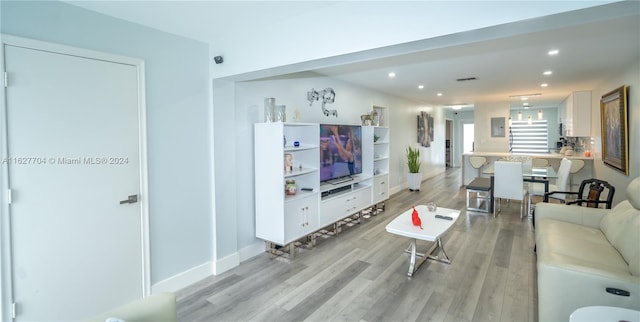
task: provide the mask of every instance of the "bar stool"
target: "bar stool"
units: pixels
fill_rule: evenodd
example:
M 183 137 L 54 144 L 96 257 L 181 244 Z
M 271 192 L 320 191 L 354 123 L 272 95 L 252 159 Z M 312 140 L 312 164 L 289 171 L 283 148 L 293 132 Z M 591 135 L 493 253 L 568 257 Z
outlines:
M 570 170 L 569 183 L 569 191 L 573 191 L 573 174 L 574 174 L 580 171 L 584 168 L 585 164 L 584 160 L 577 159 L 573 159 L 572 162 Z
M 487 178 L 476 178 L 466 186 L 467 198 L 466 207 L 468 211 L 474 211 L 488 213 L 491 211 L 491 179 Z M 474 202 L 474 207 L 471 206 L 472 199 Z M 484 205 L 484 207 L 480 206 Z
M 472 156 L 468 159 L 470 163 L 473 168 L 478 170 L 478 174 L 477 177 L 481 177 L 481 170 L 483 166 L 487 164 L 487 159 L 486 157 L 478 156 Z
M 532 160 L 532 166 L 535 167 L 548 167 L 549 165 L 549 161 L 548 159 L 540 158 L 535 158 L 533 159 Z

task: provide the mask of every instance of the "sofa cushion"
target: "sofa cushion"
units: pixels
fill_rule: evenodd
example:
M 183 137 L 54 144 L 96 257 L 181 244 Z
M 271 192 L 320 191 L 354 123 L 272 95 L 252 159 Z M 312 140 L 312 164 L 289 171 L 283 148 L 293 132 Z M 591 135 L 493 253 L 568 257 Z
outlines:
M 536 243 L 538 250 L 538 262 L 546 265 L 562 267 L 566 269 L 572 269 L 597 275 L 602 274 L 630 275 L 629 266 L 619 253 L 609 242 L 600 230 L 576 224 L 550 219 L 540 220 L 536 228 Z
M 612 209 L 610 213 L 603 217 L 600 226 L 602 231 L 608 240 L 620 253 L 628 264 L 633 275 L 640 276 L 640 248 L 637 246 L 640 245 L 640 210 L 634 208 L 629 201 L 623 201 Z
M 630 202 L 634 208 L 640 210 L 640 177 L 633 179 L 632 182 L 627 186 L 626 195 L 627 193 L 627 198 Z

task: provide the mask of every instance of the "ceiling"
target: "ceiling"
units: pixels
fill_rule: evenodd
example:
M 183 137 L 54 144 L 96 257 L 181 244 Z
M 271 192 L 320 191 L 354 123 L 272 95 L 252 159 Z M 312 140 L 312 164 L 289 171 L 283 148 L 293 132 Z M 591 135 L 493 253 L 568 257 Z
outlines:
M 324 68 L 314 68 L 303 72 L 328 76 L 424 104 L 437 106 L 464 105 L 467 110 L 475 104 L 486 102 L 508 104 L 513 108 L 522 108 L 524 101 L 509 96 L 540 93 L 527 99 L 532 108 L 556 107 L 571 91 L 588 90 L 599 87 L 605 79 L 640 59 L 640 5 L 638 11 L 628 16 L 512 36 L 457 45 L 444 46 L 434 49 Z M 73 4 L 172 33 L 210 43 L 223 36 L 215 32 L 229 30 L 229 25 L 241 12 L 199 12 L 199 16 L 210 14 L 214 19 L 197 19 L 200 24 L 206 23 L 206 27 L 193 28 L 194 12 L 178 10 L 174 7 L 163 13 L 163 23 L 159 25 L 140 17 L 148 17 L 146 2 L 109 2 L 109 7 L 92 2 L 69 2 Z M 273 8 L 263 16 L 272 19 L 282 16 L 295 14 L 309 9 L 307 2 L 281 2 L 281 8 Z M 560 50 L 558 55 L 550 56 L 546 53 L 552 49 Z M 476 80 L 460 81 L 456 79 L 472 77 Z M 553 71 L 548 77 L 542 74 L 546 71 Z M 391 78 L 387 75 L 392 71 L 397 75 Z M 540 87 L 544 82 L 548 87 Z
M 509 102 L 512 108 L 522 107 L 525 101 L 535 108 L 556 107 L 571 91 L 596 89 L 613 72 L 618 72 L 640 59 L 640 20 L 637 15 L 626 18 L 534 33 L 523 36 L 510 37 L 451 47 L 383 59 L 316 70 L 318 73 L 351 82 L 413 100 L 438 105 L 471 105 L 483 102 Z M 529 97 L 527 101 L 509 96 L 534 93 L 542 95 Z M 547 54 L 552 48 L 560 51 L 555 57 Z M 456 80 L 472 77 L 476 80 L 460 81 Z M 387 76 L 390 71 L 397 75 L 393 78 Z M 542 75 L 546 71 L 552 71 L 551 76 Z M 418 85 L 425 85 L 419 90 Z M 547 87 L 540 86 L 547 83 Z

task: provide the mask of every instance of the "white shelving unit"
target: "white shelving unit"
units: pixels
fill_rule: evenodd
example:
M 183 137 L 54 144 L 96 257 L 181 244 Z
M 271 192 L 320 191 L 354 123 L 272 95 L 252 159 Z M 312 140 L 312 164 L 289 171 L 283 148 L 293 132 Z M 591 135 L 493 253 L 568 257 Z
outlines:
M 388 127 L 374 127 L 373 130 L 374 134 L 373 139 L 373 167 L 372 172 L 374 176 L 373 191 L 373 203 L 376 204 L 384 201 L 389 198 L 389 163 L 390 155 L 389 144 L 390 140 Z
M 255 128 L 255 183 L 256 221 L 256 237 L 283 246 L 303 237 L 319 228 L 318 224 L 319 196 L 319 128 L 317 124 L 291 123 L 256 123 Z M 284 187 L 286 179 L 294 179 L 299 188 L 295 195 L 286 195 Z M 291 154 L 293 158 L 293 169 L 289 174 L 285 170 L 285 154 Z M 294 146 L 295 141 L 299 142 L 299 147 Z M 303 191 L 302 188 L 307 188 L 311 191 Z M 283 144 L 286 137 L 286 146 Z
M 255 195 L 256 217 L 256 237 L 266 241 L 271 253 L 276 245 L 281 246 L 290 245 L 289 258 L 293 258 L 295 251 L 294 242 L 306 237 L 312 237 L 309 241 L 313 244 L 313 233 L 333 224 L 337 233 L 341 221 L 348 217 L 360 214 L 362 210 L 388 199 L 389 139 L 389 129 L 385 127 L 362 126 L 362 173 L 353 176 L 345 182 L 320 183 L 320 171 L 319 124 L 301 123 L 256 123 L 255 128 Z M 285 182 L 292 178 L 298 186 L 298 192 L 294 195 L 286 195 L 285 190 Z M 288 153 L 293 157 L 293 168 L 290 172 L 285 169 L 285 157 Z M 380 138 L 374 143 L 374 135 Z M 299 142 L 298 146 L 294 146 L 294 142 Z

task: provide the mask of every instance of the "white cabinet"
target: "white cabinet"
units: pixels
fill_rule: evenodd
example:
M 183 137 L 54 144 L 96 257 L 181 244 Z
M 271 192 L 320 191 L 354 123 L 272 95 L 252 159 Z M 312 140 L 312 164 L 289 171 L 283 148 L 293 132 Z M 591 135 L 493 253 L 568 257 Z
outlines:
M 333 194 L 329 194 L 324 197 L 321 203 L 321 213 L 319 217 L 321 227 L 329 225 L 351 215 L 352 215 L 371 205 L 371 191 L 370 180 L 366 180 L 358 183 L 349 184 L 343 187 L 345 190 Z M 342 188 L 339 187 L 325 190 L 327 192 L 337 189 L 339 190 Z
M 284 225 L 283 240 L 273 241 L 281 245 L 287 244 L 315 231 L 318 227 L 318 200 L 317 196 L 307 196 L 307 197 L 295 199 L 287 202 L 286 201 L 284 215 Z
M 319 182 L 319 124 L 293 123 L 258 123 L 254 125 L 255 191 L 256 225 L 256 237 L 280 245 L 284 245 L 318 229 L 318 212 L 320 199 Z M 299 188 L 295 195 L 287 195 L 284 188 L 286 180 L 294 180 Z M 285 162 L 288 155 L 292 159 L 293 164 L 289 171 L 285 171 Z
M 374 177 L 373 192 L 373 203 L 376 204 L 384 201 L 389 198 L 389 191 L 388 174 L 384 174 Z
M 564 130 L 564 136 L 571 137 L 591 137 L 591 91 L 577 91 L 570 94 L 561 104 L 559 108 L 559 114 L 564 116 L 562 119 Z

